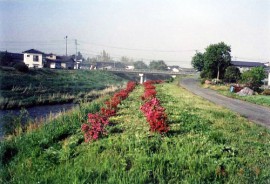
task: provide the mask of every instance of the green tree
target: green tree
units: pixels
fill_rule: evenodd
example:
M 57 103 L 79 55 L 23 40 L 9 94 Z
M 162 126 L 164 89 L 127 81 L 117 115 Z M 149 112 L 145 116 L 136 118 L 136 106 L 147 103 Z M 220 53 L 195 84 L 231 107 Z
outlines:
M 224 76 L 224 80 L 227 82 L 235 82 L 239 80 L 241 76 L 241 74 L 239 68 L 238 68 L 234 66 L 230 66 L 226 68 Z
M 160 70 L 167 70 L 167 66 L 163 60 L 159 60 L 157 61 L 151 61 L 149 65 L 150 70 L 151 69 Z
M 111 60 L 111 58 L 109 54 L 110 53 L 108 53 L 104 50 L 103 50 L 100 55 L 97 56 L 97 60 L 101 62 L 107 62 Z
M 263 84 L 262 80 L 265 79 L 266 75 L 265 71 L 263 67 L 255 67 L 250 70 L 243 72 L 241 78 L 242 78 L 242 82 L 246 83 L 249 87 L 256 91 L 258 91 L 260 86 Z
M 219 79 L 224 77 L 225 70 L 231 63 L 231 56 L 230 54 L 231 50 L 230 46 L 227 45 L 223 42 L 221 42 L 217 44 L 212 44 L 207 47 L 205 52 L 204 55 L 204 67 L 203 69 L 207 75 L 212 77 L 212 78 L 216 77 L 218 81 Z
M 77 60 L 84 60 L 84 59 L 80 51 L 77 53 Z
M 191 65 L 192 63 L 193 68 L 199 71 L 202 71 L 204 67 L 204 58 L 203 53 L 199 52 L 195 54 L 192 58 Z
M 142 61 L 137 61 L 135 62 L 134 63 L 134 68 L 137 69 L 147 69 L 148 68 L 147 64 L 146 64 Z
M 11 57 L 8 53 L 9 52 L 0 52 L 0 66 L 11 66 L 13 62 L 12 58 Z
M 127 65 L 133 65 L 134 62 L 132 58 L 128 58 L 127 56 L 122 56 L 120 59 L 121 62 Z
M 15 69 L 21 72 L 27 73 L 29 70 L 28 66 L 23 62 L 19 62 L 15 64 L 14 67 Z

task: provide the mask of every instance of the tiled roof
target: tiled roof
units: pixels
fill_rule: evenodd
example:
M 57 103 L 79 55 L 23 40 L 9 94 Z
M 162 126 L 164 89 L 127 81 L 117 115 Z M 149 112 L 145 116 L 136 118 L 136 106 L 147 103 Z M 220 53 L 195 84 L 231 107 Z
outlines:
M 49 62 L 54 62 L 58 63 L 59 61 L 59 63 L 64 62 L 72 62 L 70 61 L 75 62 L 74 58 L 69 56 L 57 56 L 56 59 L 52 59 L 46 58 L 46 61 Z
M 44 54 L 44 53 L 35 49 L 29 49 L 31 50 L 27 50 L 21 53 L 26 53 L 39 54 Z
M 231 64 L 235 66 L 244 67 L 255 67 L 264 66 L 262 67 L 266 66 L 263 64 L 265 63 L 255 62 L 241 61 L 231 61 Z

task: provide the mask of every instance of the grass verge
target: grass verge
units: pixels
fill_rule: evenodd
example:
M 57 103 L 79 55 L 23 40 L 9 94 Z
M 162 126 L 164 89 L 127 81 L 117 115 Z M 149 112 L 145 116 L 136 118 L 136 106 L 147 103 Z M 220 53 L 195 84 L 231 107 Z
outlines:
M 205 85 L 204 83 L 203 87 L 206 88 L 208 88 L 214 90 L 223 95 L 228 97 L 237 99 L 246 101 L 252 103 L 265 106 L 268 107 L 270 107 L 270 96 L 269 96 L 258 94 L 250 96 L 239 96 L 238 94 L 230 92 L 229 90 L 229 86 L 225 86 L 221 85 L 222 86 L 216 85 Z

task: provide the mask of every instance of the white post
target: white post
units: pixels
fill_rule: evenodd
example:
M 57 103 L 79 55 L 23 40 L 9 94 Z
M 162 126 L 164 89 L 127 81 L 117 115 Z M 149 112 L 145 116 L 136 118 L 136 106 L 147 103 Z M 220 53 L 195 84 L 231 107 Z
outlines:
M 268 86 L 270 86 L 270 72 L 269 70 L 268 77 Z
M 143 84 L 144 80 L 143 76 L 145 75 L 143 74 L 139 74 L 140 78 L 140 84 Z

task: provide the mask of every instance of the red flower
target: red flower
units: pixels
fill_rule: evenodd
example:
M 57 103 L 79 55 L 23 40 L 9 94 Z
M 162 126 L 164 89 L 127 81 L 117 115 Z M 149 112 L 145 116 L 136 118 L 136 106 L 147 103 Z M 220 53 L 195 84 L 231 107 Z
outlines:
M 151 85 L 153 84 L 162 82 L 160 81 L 148 81 L 143 84 L 145 89 L 144 95 L 141 97 L 145 102 L 140 108 L 146 117 L 147 120 L 150 126 L 150 131 L 154 132 L 165 133 L 169 131 L 169 127 L 166 122 L 167 120 L 167 116 L 165 112 L 165 108 L 161 106 L 159 101 L 156 97 L 156 93 L 155 86 Z
M 121 102 L 123 100 L 127 98 L 129 93 L 136 87 L 136 83 L 134 82 L 128 82 L 127 85 L 126 89 L 124 89 L 114 94 L 114 96 L 109 100 L 105 102 L 107 108 L 101 108 L 100 113 L 93 114 L 89 113 L 88 116 L 88 123 L 86 124 L 87 123 L 82 124 L 81 129 L 84 134 L 85 142 L 88 142 L 92 140 L 96 140 L 102 136 L 107 134 L 106 127 L 109 123 L 108 118 L 116 115 L 117 107 Z

